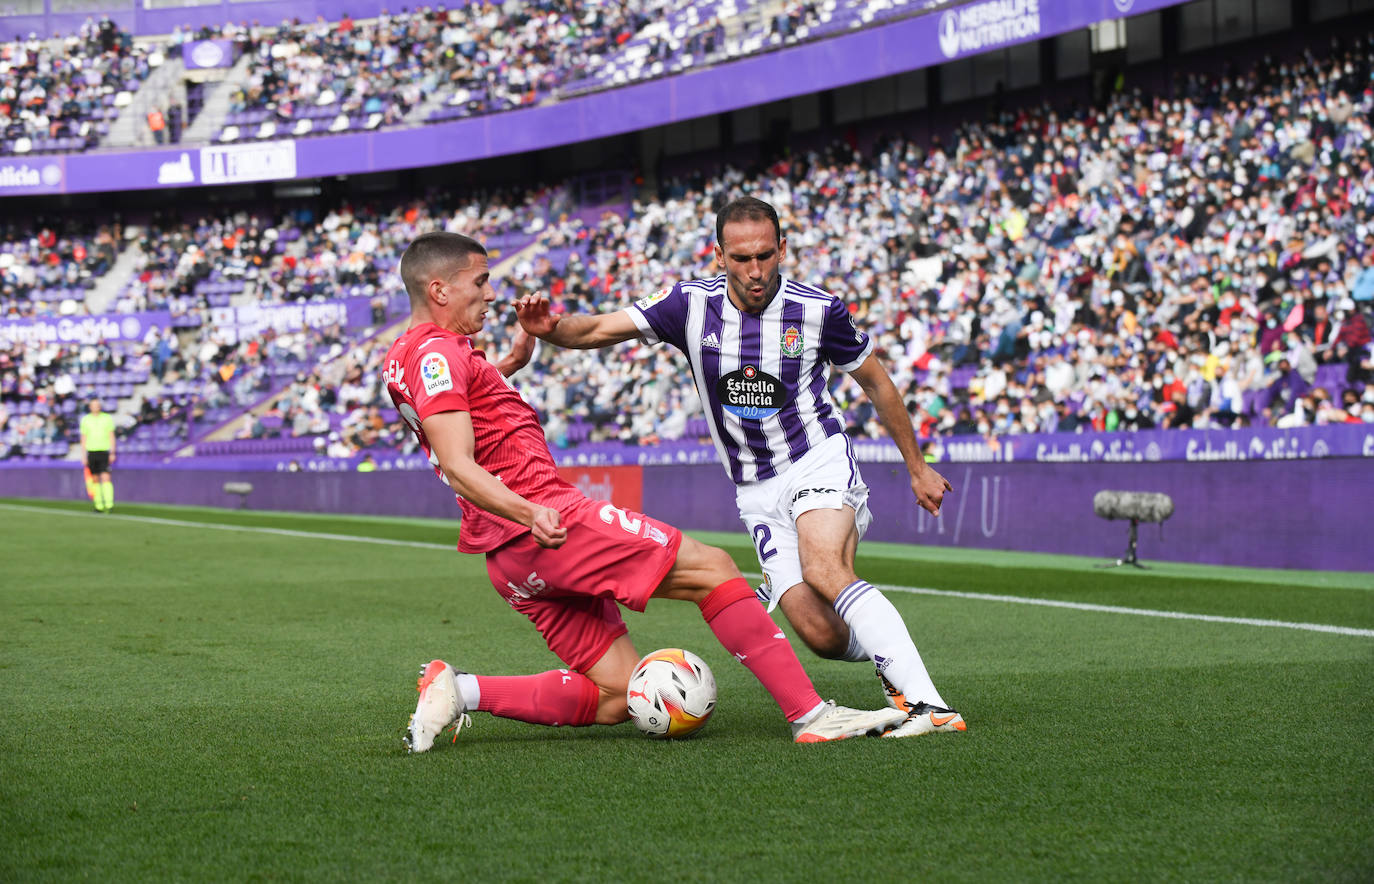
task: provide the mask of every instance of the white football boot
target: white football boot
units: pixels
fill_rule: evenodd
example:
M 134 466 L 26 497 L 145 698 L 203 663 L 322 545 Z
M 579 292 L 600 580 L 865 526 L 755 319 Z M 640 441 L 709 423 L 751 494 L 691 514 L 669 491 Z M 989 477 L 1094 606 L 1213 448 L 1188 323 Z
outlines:
M 472 723 L 456 683 L 455 671 L 443 660 L 433 660 L 422 668 L 417 683 L 419 698 L 416 709 L 411 718 L 404 740 L 410 752 L 418 753 L 427 751 L 433 746 L 435 739 L 443 730 L 456 723 L 454 737 L 455 741 L 462 728 Z
M 953 710 L 922 702 L 910 703 L 902 691 L 897 688 L 879 671 L 877 673 L 889 706 L 907 713 L 905 719 L 882 736 L 897 738 L 916 736 L 938 732 L 966 732 L 966 723 L 961 714 Z
M 810 743 L 831 741 L 872 734 L 876 735 L 905 720 L 906 710 L 885 709 L 877 710 L 858 710 L 838 705 L 832 700 L 826 702 L 823 710 L 807 722 L 793 724 L 794 743 Z
M 907 714 L 900 724 L 882 735 L 887 738 L 899 738 L 915 736 L 938 732 L 966 732 L 966 723 L 961 714 L 954 710 L 920 702 L 913 704 L 907 704 Z

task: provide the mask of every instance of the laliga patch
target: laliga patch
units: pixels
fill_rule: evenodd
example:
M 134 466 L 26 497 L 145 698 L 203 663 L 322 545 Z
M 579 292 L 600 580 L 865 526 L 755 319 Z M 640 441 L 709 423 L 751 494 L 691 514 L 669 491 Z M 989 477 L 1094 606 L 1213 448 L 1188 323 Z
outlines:
M 751 365 L 746 365 L 742 368 L 721 376 L 717 382 L 716 393 L 724 409 L 740 418 L 750 420 L 762 420 L 776 415 L 786 403 L 787 399 L 783 383 L 777 378 Z
M 635 301 L 636 305 L 642 310 L 646 310 L 666 298 L 672 291 L 672 287 L 666 287 L 653 294 Z
M 432 395 L 438 392 L 453 389 L 453 381 L 447 360 L 442 354 L 432 353 L 425 356 L 420 365 L 420 373 L 426 393 Z

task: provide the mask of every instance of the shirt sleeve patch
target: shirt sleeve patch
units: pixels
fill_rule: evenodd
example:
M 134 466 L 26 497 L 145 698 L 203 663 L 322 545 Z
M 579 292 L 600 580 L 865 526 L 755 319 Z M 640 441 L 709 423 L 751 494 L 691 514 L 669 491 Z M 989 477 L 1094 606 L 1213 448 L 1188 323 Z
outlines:
M 672 287 L 666 287 L 646 297 L 640 299 L 635 302 L 638 307 L 642 310 L 648 309 L 668 296 L 672 291 Z
M 452 374 L 447 359 L 441 353 L 429 353 L 422 360 L 420 366 L 420 373 L 425 392 L 430 395 L 443 391 L 452 390 L 454 386 Z

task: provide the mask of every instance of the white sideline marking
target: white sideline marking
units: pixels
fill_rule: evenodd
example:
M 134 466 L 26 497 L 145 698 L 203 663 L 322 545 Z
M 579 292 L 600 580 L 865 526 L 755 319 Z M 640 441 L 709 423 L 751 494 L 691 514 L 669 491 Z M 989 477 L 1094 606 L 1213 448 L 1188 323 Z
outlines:
M 334 540 L 424 549 L 447 550 L 456 550 L 456 544 L 450 545 L 372 537 L 312 532 L 256 526 L 246 526 L 111 513 L 107 514 L 7 504 L 0 504 L 0 509 L 14 511 L 96 518 L 103 520 L 119 520 L 160 525 L 267 534 L 309 539 Z
M 982 601 L 1030 605 L 1093 612 L 1285 629 L 1374 638 L 1374 630 L 1334 625 L 1176 612 L 1027 597 L 880 584 L 873 584 L 880 590 Z M 447 551 L 455 550 L 455 545 L 449 545 L 351 535 L 310 532 L 257 526 L 245 526 L 121 514 L 105 514 L 0 503 L 0 510 L 119 520 L 171 526 L 268 534 L 309 539 L 328 540 Z M 745 573 L 748 578 L 762 579 L 760 573 Z
M 977 593 L 875 584 L 881 590 L 979 600 L 1071 609 L 1083 611 L 1199 621 L 1272 628 L 1281 628 L 1374 638 L 1374 629 L 1369 629 L 1320 624 L 1177 612 L 1005 595 Z

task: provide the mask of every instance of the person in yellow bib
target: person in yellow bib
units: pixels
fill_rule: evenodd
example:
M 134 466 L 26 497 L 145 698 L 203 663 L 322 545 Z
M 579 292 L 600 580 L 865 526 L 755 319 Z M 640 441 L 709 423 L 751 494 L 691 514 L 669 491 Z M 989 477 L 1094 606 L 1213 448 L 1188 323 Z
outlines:
M 93 499 L 96 512 L 110 512 L 113 507 L 113 489 L 110 468 L 115 459 L 115 424 L 112 416 L 102 411 L 100 399 L 92 399 L 89 404 L 89 413 L 82 417 L 80 424 L 80 441 L 87 468 L 96 487 Z

